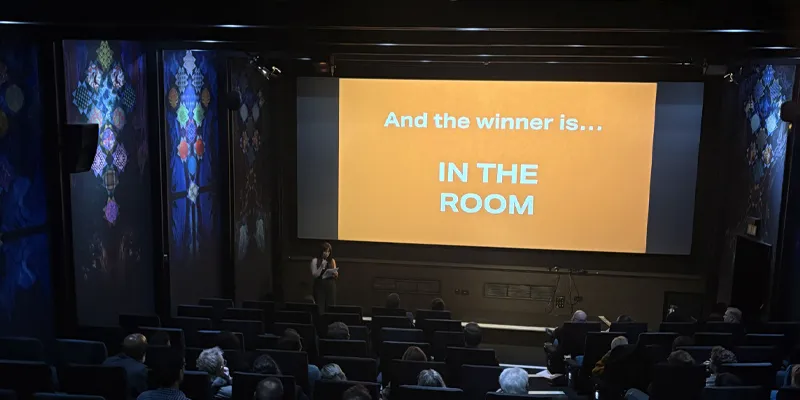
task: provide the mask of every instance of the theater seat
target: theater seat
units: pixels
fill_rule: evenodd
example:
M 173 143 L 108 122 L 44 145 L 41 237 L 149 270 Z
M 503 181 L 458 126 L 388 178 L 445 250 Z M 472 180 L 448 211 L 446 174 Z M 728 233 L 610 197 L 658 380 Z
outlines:
M 127 399 L 129 392 L 127 382 L 127 375 L 124 368 L 117 366 L 85 365 L 69 365 L 59 368 L 58 373 L 60 386 L 60 390 L 69 394 L 85 394 L 101 396 L 107 399 Z
M 44 348 L 41 342 L 37 338 L 15 337 L 4 337 L 0 339 L 0 359 L 5 360 L 30 361 L 45 362 L 45 355 Z
M 464 392 L 465 399 L 470 400 L 483 400 L 487 392 L 495 392 L 500 388 L 499 383 L 499 376 L 505 368 L 497 366 L 486 366 L 462 365 L 460 371 L 461 382 L 460 386 Z M 452 385 L 451 380 L 445 382 Z
M 683 399 L 688 400 L 701 398 L 705 386 L 706 370 L 705 365 L 681 366 L 668 365 L 664 363 L 653 365 L 651 391 L 651 397 L 655 399 Z
M 66 339 L 56 339 L 58 364 L 60 365 L 71 364 L 77 364 L 98 365 L 103 363 L 108 356 L 106 347 L 104 343 L 95 341 Z
M 363 316 L 363 312 L 361 307 L 359 306 L 339 305 L 334 306 L 329 306 L 327 312 L 332 313 L 358 314 L 359 316 Z
M 463 347 L 465 344 L 463 332 L 434 332 L 432 343 L 432 355 L 436 361 L 444 361 L 446 356 L 446 349 L 449 347 Z
M 556 389 L 550 391 L 546 391 L 543 393 L 530 392 L 526 395 L 517 395 L 501 393 L 487 393 L 485 399 L 490 400 L 513 400 L 534 399 L 545 400 L 543 399 L 552 400 L 567 400 L 568 396 L 563 392 Z
M 57 393 L 35 393 L 33 399 L 36 400 L 106 400 L 103 396 L 84 395 L 76 395 Z
M 17 393 L 17 397 L 21 399 L 30 397 L 33 393 L 42 392 L 54 392 L 54 387 L 53 376 L 50 367 L 43 362 L 23 361 L 14 361 L 0 360 L 0 388 L 10 389 Z
M 723 364 L 720 369 L 721 372 L 728 372 L 737 376 L 741 381 L 743 385 L 752 386 L 760 386 L 768 388 L 774 387 L 776 370 L 774 366 L 770 363 L 732 363 L 730 364 Z
M 385 327 L 381 329 L 381 337 L 383 342 L 389 341 L 398 342 L 425 342 L 425 335 L 421 329 L 386 328 Z
M 630 344 L 636 344 L 638 340 L 640 334 L 648 331 L 648 324 L 643 322 L 612 322 L 609 331 L 618 332 L 624 332 L 624 334 Z
M 372 382 L 344 381 L 338 381 L 322 380 L 317 382 L 315 386 L 313 399 L 318 400 L 341 399 L 345 391 L 354 386 L 361 385 L 365 387 L 371 395 L 373 400 L 380 400 L 380 385 L 376 383 Z
M 415 346 L 420 348 L 426 355 L 430 352 L 430 346 L 428 343 L 418 342 L 397 342 L 387 341 L 382 344 L 380 351 L 380 368 L 381 372 L 387 371 L 391 361 L 397 359 L 402 359 L 402 357 L 409 347 Z
M 365 341 L 353 340 L 333 340 L 321 339 L 319 342 L 319 355 L 321 356 L 368 357 L 368 352 L 367 344 Z
M 210 400 L 213 398 L 211 390 L 211 382 L 208 373 L 196 371 L 184 371 L 184 378 L 180 386 L 180 390 L 191 400 Z
M 404 385 L 392 389 L 392 400 L 462 400 L 464 394 L 461 389 L 449 388 L 440 388 Z
M 16 392 L 12 390 L 6 389 L 0 389 L 0 400 L 17 400 Z
M 392 360 L 388 370 L 383 376 L 384 384 L 390 381 L 393 387 L 404 385 L 415 385 L 418 381 L 419 373 L 425 370 L 432 369 L 438 372 L 443 378 L 445 382 L 449 381 L 448 376 L 448 372 L 445 362 L 439 362 L 407 361 L 401 360 Z
M 182 317 L 188 317 L 203 318 L 214 319 L 214 314 L 213 307 L 209 306 L 193 305 L 179 305 L 177 308 L 177 316 Z
M 322 357 L 318 365 L 323 366 L 330 363 L 338 364 L 342 370 L 350 380 L 365 382 L 377 382 L 378 368 L 378 364 L 376 360 L 371 358 L 345 357 Z
M 769 399 L 770 394 L 768 389 L 757 386 L 733 386 L 731 387 L 706 387 L 703 392 L 702 400 L 750 400 Z
M 232 377 L 233 384 L 232 387 L 232 400 L 253 400 L 255 391 L 259 382 L 267 378 L 272 377 L 281 381 L 283 387 L 285 400 L 296 400 L 296 385 L 294 377 L 285 375 L 270 375 L 251 373 L 235 373 Z M 192 398 L 191 400 L 196 400 Z
M 124 334 L 127 335 L 133 333 L 140 333 L 139 328 L 143 326 L 154 327 L 161 327 L 161 323 L 160 318 L 156 315 L 146 315 L 124 314 L 120 314 L 118 317 L 119 326 L 124 330 Z
M 302 352 L 278 350 L 258 350 L 255 354 L 266 354 L 273 358 L 280 368 L 283 374 L 293 376 L 299 386 L 301 386 L 306 393 L 309 393 L 308 368 L 308 357 L 306 353 Z

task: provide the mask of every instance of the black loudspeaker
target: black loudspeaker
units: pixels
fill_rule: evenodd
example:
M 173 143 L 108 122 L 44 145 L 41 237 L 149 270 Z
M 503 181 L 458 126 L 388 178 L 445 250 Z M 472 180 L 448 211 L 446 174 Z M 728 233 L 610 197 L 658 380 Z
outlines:
M 780 115 L 782 120 L 787 122 L 794 123 L 800 123 L 800 103 L 793 101 L 787 101 L 781 105 L 781 111 Z
M 95 155 L 97 151 L 98 139 L 99 125 L 95 124 L 68 124 L 63 126 L 62 133 L 62 148 L 61 148 L 65 172 L 70 173 L 79 173 L 89 171 L 94 161 Z
M 771 272 L 772 252 L 772 245 L 740 234 L 736 239 L 734 256 L 732 285 L 730 305 L 742 311 L 744 322 L 758 322 L 766 310 L 766 306 L 769 302 L 769 281 Z

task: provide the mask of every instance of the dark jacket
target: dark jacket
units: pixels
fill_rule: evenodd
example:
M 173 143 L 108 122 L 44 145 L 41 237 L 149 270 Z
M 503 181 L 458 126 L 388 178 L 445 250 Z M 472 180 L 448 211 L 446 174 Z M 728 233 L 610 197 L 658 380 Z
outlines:
M 129 397 L 129 399 L 135 399 L 142 393 L 148 389 L 148 370 L 145 364 L 122 353 L 118 355 L 110 357 L 104 361 L 102 365 L 107 366 L 119 366 L 125 369 L 127 377 Z

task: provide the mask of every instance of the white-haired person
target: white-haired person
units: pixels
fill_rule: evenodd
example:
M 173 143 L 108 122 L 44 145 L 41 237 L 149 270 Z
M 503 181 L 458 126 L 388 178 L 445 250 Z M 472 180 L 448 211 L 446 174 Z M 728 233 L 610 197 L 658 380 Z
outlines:
M 499 377 L 500 388 L 497 393 L 500 393 L 515 395 L 528 395 L 528 387 L 529 377 L 527 372 L 520 368 L 507 368 L 502 371 Z
M 566 367 L 564 361 L 564 356 L 572 354 L 566 354 L 565 341 L 572 344 L 583 343 L 585 339 L 583 336 L 575 337 L 580 332 L 570 331 L 565 331 L 563 324 L 554 330 L 546 329 L 546 333 L 552 337 L 552 343 L 547 341 L 544 345 L 544 349 L 547 359 L 547 369 L 552 373 L 566 373 Z M 576 310 L 573 314 L 569 322 L 574 323 L 584 323 L 587 319 L 587 314 L 582 310 Z M 580 363 L 583 355 L 575 355 L 575 357 Z
M 418 376 L 418 386 L 433 387 L 446 388 L 445 382 L 442 377 L 437 371 L 432 369 L 428 369 L 420 372 Z
M 728 307 L 725 312 L 723 316 L 723 321 L 727 323 L 742 323 L 742 316 L 743 318 L 742 312 L 740 309 L 733 307 Z
M 198 357 L 196 362 L 197 370 L 207 372 L 211 380 L 211 387 L 214 398 L 222 400 L 231 399 L 232 395 L 232 380 L 226 367 L 226 363 L 224 359 L 223 352 L 219 347 L 214 347 L 202 351 Z
M 605 366 L 610 362 L 614 360 L 614 350 L 619 347 L 629 344 L 627 338 L 623 336 L 617 336 L 611 342 L 609 351 L 604 354 L 601 359 L 597 361 L 592 371 L 592 375 L 598 377 L 602 375 L 605 369 Z

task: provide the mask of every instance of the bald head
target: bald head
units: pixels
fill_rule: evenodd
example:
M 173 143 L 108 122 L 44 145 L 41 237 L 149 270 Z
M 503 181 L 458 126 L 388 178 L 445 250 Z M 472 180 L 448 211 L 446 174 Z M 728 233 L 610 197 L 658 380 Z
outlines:
M 263 380 L 259 382 L 256 389 L 255 396 L 256 400 L 276 400 L 283 399 L 284 393 L 284 389 L 281 381 L 276 378 L 271 377 Z
M 131 334 L 125 337 L 122 344 L 122 352 L 129 357 L 141 362 L 144 362 L 144 359 L 147 347 L 147 341 L 146 337 L 142 334 L 137 333 L 135 334 Z
M 573 322 L 586 322 L 587 316 L 587 315 L 583 310 L 578 310 L 574 312 L 574 313 L 571 320 Z

